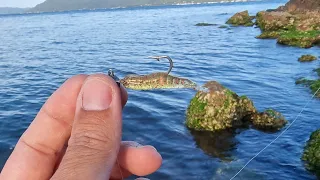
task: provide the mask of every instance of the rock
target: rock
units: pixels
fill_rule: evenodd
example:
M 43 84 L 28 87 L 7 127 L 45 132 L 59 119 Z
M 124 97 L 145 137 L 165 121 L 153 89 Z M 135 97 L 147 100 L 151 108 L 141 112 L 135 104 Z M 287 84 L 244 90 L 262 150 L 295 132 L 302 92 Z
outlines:
M 224 29 L 222 28 L 226 28 L 230 27 L 226 25 L 222 25 L 218 27 Z
M 304 152 L 302 158 L 306 163 L 306 168 L 310 171 L 314 173 L 320 178 L 320 129 L 314 132 L 313 132 L 304 150 Z
M 308 87 L 309 87 L 313 94 L 315 94 L 316 97 L 320 98 L 320 91 L 317 90 L 320 88 L 320 79 L 316 80 L 310 80 L 306 79 L 302 78 L 304 79 L 300 79 L 296 81 L 297 86 L 299 84 L 300 84 L 304 85 Z
M 320 78 L 320 68 L 318 68 L 313 70 L 313 71 L 317 73 Z
M 295 46 L 303 48 L 309 48 L 319 43 L 320 43 L 320 9 L 319 0 L 291 0 L 284 6 L 272 11 L 262 11 L 257 13 L 256 22 L 257 26 L 262 30 L 262 34 L 256 38 L 264 39 L 271 38 L 276 38 L 278 43 L 284 45 Z
M 303 48 L 309 48 L 316 44 L 318 44 L 320 41 L 320 31 L 311 31 L 307 32 L 297 31 L 284 31 L 286 32 L 281 32 L 279 37 L 276 41 L 280 44 L 293 46 L 297 46 Z
M 298 61 L 303 62 L 309 62 L 317 60 L 317 57 L 312 55 L 302 55 L 299 59 Z
M 320 1 L 318 0 L 291 0 L 284 6 L 282 6 L 277 9 L 279 10 L 291 12 L 302 11 L 302 12 L 309 11 L 319 11 L 320 9 Z
M 217 24 L 203 23 L 199 23 L 194 26 L 216 26 Z
M 250 121 L 254 127 L 260 130 L 272 131 L 276 131 L 281 129 L 282 128 L 287 124 L 287 120 L 278 112 L 272 109 L 267 109 L 267 110 L 261 113 L 257 113 L 251 114 L 250 115 L 246 117 L 246 120 Z
M 271 31 L 288 30 L 293 28 L 294 24 L 294 20 L 295 20 L 291 14 L 286 12 L 270 12 L 262 11 L 257 13 L 257 19 L 256 23 L 259 28 L 264 32 L 265 31 Z
M 252 26 L 255 24 L 252 22 L 252 18 L 249 14 L 248 11 L 245 11 L 237 13 L 229 19 L 226 23 L 229 24 L 236 26 Z
M 280 35 L 280 33 L 276 31 L 266 31 L 264 32 L 260 35 L 255 38 L 262 39 L 277 39 Z
M 208 90 L 206 91 L 198 91 L 194 98 L 192 99 L 187 111 L 187 117 L 186 124 L 189 128 L 197 130 L 202 130 L 213 131 L 220 130 L 242 126 L 243 124 L 242 118 L 252 113 L 256 113 L 256 110 L 251 100 L 244 96 L 240 97 L 237 94 L 226 88 L 217 82 L 211 81 L 202 86 Z

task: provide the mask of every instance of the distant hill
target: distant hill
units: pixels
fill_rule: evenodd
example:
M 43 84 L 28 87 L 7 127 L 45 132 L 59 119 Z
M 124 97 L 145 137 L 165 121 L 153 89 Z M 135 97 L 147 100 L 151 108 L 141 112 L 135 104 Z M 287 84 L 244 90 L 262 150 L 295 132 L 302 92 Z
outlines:
M 63 11 L 73 10 L 86 9 L 94 9 L 105 8 L 126 7 L 140 6 L 149 5 L 162 5 L 169 4 L 190 3 L 196 3 L 215 2 L 219 2 L 223 0 L 221 0 L 46 0 L 46 1 L 29 10 L 29 12 L 42 12 Z M 231 0 L 224 0 L 225 1 L 233 1 Z
M 17 14 L 24 13 L 30 9 L 31 8 L 18 8 L 4 7 L 0 7 L 0 14 Z

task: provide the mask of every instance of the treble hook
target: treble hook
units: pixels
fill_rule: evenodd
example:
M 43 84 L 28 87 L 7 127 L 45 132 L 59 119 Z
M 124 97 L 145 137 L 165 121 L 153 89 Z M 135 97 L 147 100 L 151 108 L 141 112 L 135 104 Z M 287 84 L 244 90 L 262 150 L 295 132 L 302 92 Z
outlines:
M 168 56 L 151 56 L 147 58 L 156 59 L 158 61 L 160 61 L 160 59 L 165 58 L 169 60 L 170 64 L 170 66 L 167 74 L 169 75 L 173 67 L 173 60 Z

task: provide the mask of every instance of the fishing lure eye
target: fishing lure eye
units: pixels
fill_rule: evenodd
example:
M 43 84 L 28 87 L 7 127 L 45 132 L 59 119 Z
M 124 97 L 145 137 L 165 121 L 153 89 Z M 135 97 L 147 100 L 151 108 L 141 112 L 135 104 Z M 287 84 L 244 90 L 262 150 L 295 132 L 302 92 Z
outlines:
M 108 72 L 108 76 L 109 76 L 114 79 L 114 80 L 120 88 L 120 79 L 115 75 L 113 70 L 111 69 L 109 69 Z

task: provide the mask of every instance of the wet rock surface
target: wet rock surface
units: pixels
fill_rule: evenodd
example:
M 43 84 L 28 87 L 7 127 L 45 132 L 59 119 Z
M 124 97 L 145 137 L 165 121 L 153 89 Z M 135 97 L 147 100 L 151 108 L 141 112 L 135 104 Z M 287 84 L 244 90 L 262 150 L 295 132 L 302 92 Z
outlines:
M 261 130 L 278 130 L 282 128 L 287 122 L 281 114 L 273 110 L 267 110 L 266 112 L 260 113 L 256 110 L 254 104 L 248 97 L 244 96 L 239 96 L 234 92 L 215 81 L 210 81 L 203 86 L 208 91 L 198 91 L 194 98 L 191 101 L 187 111 L 187 116 L 186 125 L 190 128 L 195 130 L 214 131 L 243 127 L 248 125 L 248 123 Z
M 260 130 L 271 131 L 275 131 L 279 130 L 284 127 L 287 123 L 287 122 L 283 116 L 282 115 L 282 114 L 272 109 L 269 109 L 265 111 L 260 113 L 255 113 L 250 115 L 245 119 L 252 123 L 253 127 L 254 127 Z
M 255 24 L 261 29 L 261 35 L 257 36 L 257 38 L 264 39 L 277 39 L 277 43 L 284 45 L 295 46 L 303 48 L 309 48 L 320 43 L 320 1 L 316 0 L 291 0 L 284 6 L 282 6 L 274 10 L 270 10 L 262 11 L 258 12 L 256 16 L 256 20 Z M 242 17 L 238 14 L 245 14 L 242 12 L 233 16 L 229 21 L 232 19 L 238 19 L 236 17 Z M 230 22 L 238 22 L 234 20 Z
M 320 178 L 320 129 L 314 132 L 313 132 L 304 150 L 304 152 L 302 158 L 306 163 L 306 168 L 310 171 L 316 174 L 317 177 Z
M 229 24 L 236 26 L 253 26 L 254 24 L 252 20 L 254 18 L 250 16 L 248 11 L 245 11 L 237 13 L 229 19 L 226 23 Z
M 298 61 L 303 62 L 309 62 L 317 60 L 317 57 L 312 55 L 302 55 L 298 60 Z
M 315 80 L 311 80 L 303 78 L 298 80 L 297 79 L 296 84 L 301 85 L 303 85 L 310 88 L 312 94 L 315 94 L 315 97 L 320 98 L 320 92 L 318 90 L 320 87 L 320 79 Z
M 194 26 L 217 26 L 217 24 L 205 23 L 198 23 Z

